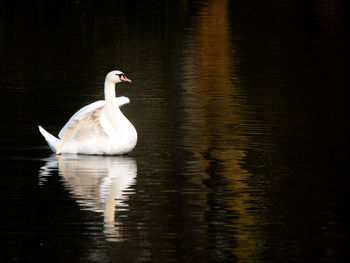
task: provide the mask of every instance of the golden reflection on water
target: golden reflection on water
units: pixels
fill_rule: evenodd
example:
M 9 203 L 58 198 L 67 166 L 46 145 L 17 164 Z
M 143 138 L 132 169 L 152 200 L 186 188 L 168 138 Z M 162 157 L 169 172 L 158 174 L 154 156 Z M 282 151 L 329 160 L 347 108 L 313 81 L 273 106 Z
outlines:
M 256 250 L 256 241 L 252 229 L 256 222 L 254 216 L 249 211 L 255 198 L 248 193 L 249 189 L 246 181 L 251 175 L 238 164 L 245 156 L 245 151 L 236 148 L 235 141 L 242 145 L 248 140 L 230 127 L 242 122 L 245 117 L 240 103 L 232 98 L 240 96 L 239 80 L 235 71 L 235 51 L 230 39 L 230 29 L 228 9 L 229 0 L 210 0 L 207 5 L 203 6 L 198 17 L 197 27 L 193 28 L 193 33 L 186 43 L 183 64 L 184 77 L 183 87 L 184 91 L 183 104 L 185 119 L 182 126 L 185 134 L 183 139 L 186 148 L 200 157 L 188 164 L 190 169 L 199 168 L 203 171 L 210 171 L 210 160 L 220 160 L 220 171 L 216 171 L 228 182 L 223 191 L 232 193 L 232 197 L 228 197 L 223 200 L 225 208 L 239 217 L 231 220 L 227 227 L 235 230 L 234 238 L 236 242 L 236 247 L 225 248 L 232 251 L 239 261 L 250 261 Z M 210 158 L 206 158 L 209 154 Z
M 125 208 L 128 195 L 133 191 L 127 191 L 129 187 L 136 183 L 137 169 L 136 161 L 132 158 L 123 156 L 94 156 L 72 155 L 58 155 L 50 158 L 40 170 L 39 174 L 42 182 L 44 182 L 46 176 L 51 176 L 50 172 L 55 169 L 59 168 L 59 174 L 63 177 L 65 186 L 76 200 L 80 207 L 85 210 L 101 213 L 104 219 L 104 232 L 108 241 L 123 241 L 123 227 L 116 214 L 116 209 L 120 210 Z

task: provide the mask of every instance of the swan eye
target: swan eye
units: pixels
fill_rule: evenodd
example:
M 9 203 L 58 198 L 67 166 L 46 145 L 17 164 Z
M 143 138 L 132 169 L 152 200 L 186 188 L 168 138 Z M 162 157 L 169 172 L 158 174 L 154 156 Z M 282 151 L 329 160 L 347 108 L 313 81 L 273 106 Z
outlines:
M 122 76 L 125 77 L 125 74 L 116 74 L 120 79 Z

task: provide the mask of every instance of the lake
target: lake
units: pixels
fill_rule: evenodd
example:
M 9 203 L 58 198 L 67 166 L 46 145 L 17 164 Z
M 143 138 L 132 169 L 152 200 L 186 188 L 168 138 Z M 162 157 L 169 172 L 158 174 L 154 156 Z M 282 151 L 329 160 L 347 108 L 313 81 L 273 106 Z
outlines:
M 2 126 L 1 131 L 0 262 L 346 262 L 349 257 L 347 249 L 349 218 L 347 213 L 349 186 L 349 101 L 346 95 L 349 87 L 349 41 L 346 23 L 348 7 L 345 1 L 310 0 L 306 1 L 269 0 L 147 1 L 43 1 L 35 0 L 0 4 L 0 93 Z M 121 109 L 138 131 L 138 144 L 132 152 L 124 156 L 54 155 L 37 129 L 40 124 L 55 136 L 72 115 L 83 106 L 104 98 L 103 85 L 106 74 L 113 69 L 122 70 L 133 83 L 117 84 L 117 96 L 129 96 L 131 103 Z

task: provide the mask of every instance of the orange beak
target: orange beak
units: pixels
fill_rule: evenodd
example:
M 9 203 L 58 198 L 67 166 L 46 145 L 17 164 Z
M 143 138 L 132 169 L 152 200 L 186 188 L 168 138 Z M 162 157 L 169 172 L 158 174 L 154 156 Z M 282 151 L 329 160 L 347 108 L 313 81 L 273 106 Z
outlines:
M 121 76 L 120 79 L 124 82 L 130 82 L 128 83 L 133 82 L 131 80 L 124 76 Z

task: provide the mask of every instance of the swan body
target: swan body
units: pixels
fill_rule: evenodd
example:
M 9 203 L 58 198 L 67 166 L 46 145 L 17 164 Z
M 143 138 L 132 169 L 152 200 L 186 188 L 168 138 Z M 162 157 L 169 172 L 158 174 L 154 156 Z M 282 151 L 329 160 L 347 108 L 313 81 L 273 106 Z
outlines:
M 127 97 L 115 97 L 115 84 L 121 82 L 132 82 L 120 71 L 113 71 L 107 74 L 105 82 L 105 100 L 96 101 L 82 108 L 74 114 L 60 131 L 57 138 L 49 133 L 39 125 L 39 130 L 47 142 L 52 151 L 58 154 L 66 153 L 79 154 L 108 155 L 116 155 L 128 153 L 136 146 L 137 140 L 137 134 L 136 130 L 129 120 L 121 112 L 120 107 L 131 102 Z

